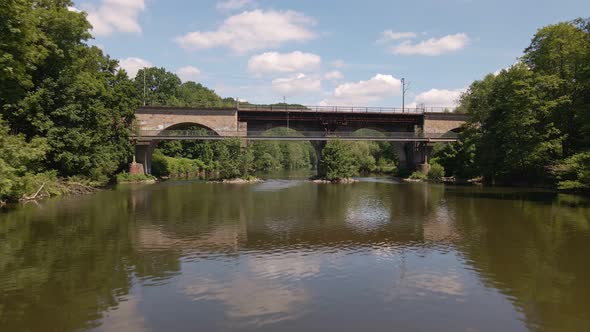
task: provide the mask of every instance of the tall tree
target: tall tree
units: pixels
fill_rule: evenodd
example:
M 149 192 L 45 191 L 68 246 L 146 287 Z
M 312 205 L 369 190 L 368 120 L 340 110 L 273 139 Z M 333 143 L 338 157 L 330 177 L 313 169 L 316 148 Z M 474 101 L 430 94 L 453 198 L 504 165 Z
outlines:
M 588 20 L 579 19 L 575 21 L 558 23 L 541 28 L 534 36 L 529 47 L 525 51 L 523 59 L 530 69 L 540 76 L 546 76 L 548 80 L 557 79 L 559 86 L 554 99 L 556 104 L 552 115 L 554 121 L 559 127 L 564 136 L 563 143 L 563 155 L 568 156 L 580 149 L 585 139 L 582 130 L 584 126 L 581 120 L 585 113 L 590 112 L 590 106 L 587 102 L 588 95 L 590 66 L 590 35 L 588 29 Z
M 137 73 L 134 81 L 137 91 L 140 91 L 141 97 L 145 105 L 162 106 L 175 105 L 180 103 L 178 100 L 178 91 L 181 84 L 181 80 L 176 74 L 169 72 L 164 68 L 151 67 L 140 69 Z
M 101 50 L 85 44 L 91 36 L 89 32 L 90 26 L 84 13 L 75 12 L 68 9 L 72 2 L 63 0 L 11 0 L 1 6 L 0 21 L 8 28 L 0 30 L 1 50 L 0 58 L 10 75 L 1 75 L 0 84 L 8 89 L 0 89 L 0 98 L 3 112 L 12 132 L 24 134 L 28 141 L 36 137 L 46 137 L 49 147 L 45 161 L 45 168 L 58 170 L 61 176 L 81 175 L 104 181 L 128 160 L 130 150 L 128 132 L 136 103 L 135 89 L 125 74 L 118 71 L 118 63 L 103 54 Z

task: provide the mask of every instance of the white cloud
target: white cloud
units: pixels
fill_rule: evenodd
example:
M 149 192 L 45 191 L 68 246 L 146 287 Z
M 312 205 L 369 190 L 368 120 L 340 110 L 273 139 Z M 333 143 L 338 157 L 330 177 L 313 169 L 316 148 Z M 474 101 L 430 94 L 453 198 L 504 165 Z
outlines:
M 130 78 L 134 79 L 137 73 L 140 69 L 145 68 L 153 67 L 153 64 L 147 60 L 135 57 L 128 57 L 128 58 L 120 60 L 119 64 L 120 68 L 124 69 L 128 74 Z
M 317 70 L 321 63 L 321 57 L 317 55 L 309 53 L 305 53 L 298 51 L 290 53 L 285 53 L 269 52 L 256 55 L 251 57 L 248 63 L 248 69 L 249 71 L 258 75 L 262 74 L 279 73 L 307 72 Z
M 397 32 L 390 30 L 386 30 L 382 32 L 382 36 L 380 40 L 382 42 L 404 39 L 412 39 L 417 37 L 417 34 L 414 32 Z
M 294 76 L 286 78 L 279 78 L 272 81 L 272 89 L 282 95 L 289 96 L 299 95 L 307 93 L 317 92 L 321 90 L 321 81 L 319 78 L 309 77 L 302 73 L 300 73 Z
M 92 5 L 87 5 L 83 7 L 88 14 L 87 18 L 93 27 L 92 31 L 94 36 L 107 36 L 116 31 L 127 33 L 141 33 L 142 31 L 139 21 L 139 15 L 145 8 L 144 0 L 102 0 L 101 4 L 97 7 Z
M 253 6 L 256 4 L 255 1 L 251 0 L 228 0 L 224 1 L 221 1 L 217 3 L 216 7 L 218 10 L 225 11 L 238 10 L 247 7 Z
M 416 43 L 407 40 L 391 48 L 391 53 L 399 55 L 418 55 L 435 56 L 456 51 L 465 47 L 469 41 L 469 37 L 464 33 L 456 33 L 458 34 L 449 35 L 439 38 L 433 38 Z
M 184 66 L 186 67 L 177 68 L 176 73 L 183 82 L 190 81 L 196 81 L 198 77 L 199 77 L 201 73 L 200 69 L 197 68 L 193 66 Z
M 197 31 L 188 33 L 174 39 L 180 46 L 186 49 L 202 49 L 220 47 L 227 47 L 239 53 L 243 53 L 253 50 L 272 47 L 277 47 L 286 42 L 311 40 L 317 35 L 308 28 L 315 24 L 315 20 L 301 13 L 293 11 L 272 11 L 254 10 L 245 12 L 227 18 L 217 30 L 211 31 Z
M 383 99 L 387 97 L 398 95 L 401 93 L 401 81 L 391 75 L 377 74 L 369 80 L 342 84 L 336 87 L 331 97 L 319 103 L 325 105 L 363 106 Z
M 67 8 L 68 10 L 74 12 L 79 13 L 82 11 L 77 8 L 73 6 L 68 6 Z
M 324 74 L 324 79 L 327 80 L 333 81 L 338 80 L 340 80 L 344 78 L 343 74 L 339 71 L 338 70 L 334 70 Z
M 458 101 L 462 93 L 466 91 L 466 88 L 459 89 L 450 90 L 444 89 L 433 89 L 419 94 L 415 97 L 414 102 L 407 106 L 410 108 L 413 108 L 420 104 L 422 104 L 427 107 L 441 107 L 456 108 L 458 105 Z

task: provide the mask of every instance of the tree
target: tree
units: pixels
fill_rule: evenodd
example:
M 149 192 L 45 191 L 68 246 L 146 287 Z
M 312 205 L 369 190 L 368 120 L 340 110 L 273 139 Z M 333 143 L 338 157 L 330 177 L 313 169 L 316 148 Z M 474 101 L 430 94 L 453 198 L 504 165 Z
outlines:
M 558 185 L 560 189 L 580 191 L 586 191 L 590 190 L 590 152 L 584 152 L 582 153 L 576 154 L 552 167 L 551 170 L 559 180 Z
M 552 119 L 563 135 L 562 148 L 563 156 L 567 157 L 584 147 L 588 147 L 589 139 L 584 133 L 588 134 L 588 114 L 590 107 L 588 103 L 590 99 L 590 37 L 589 20 L 578 19 L 574 21 L 555 24 L 541 28 L 534 36 L 529 47 L 525 51 L 523 60 L 532 71 L 546 80 L 554 80 L 558 86 L 555 97 L 557 104 L 552 111 Z
M 183 102 L 178 99 L 178 91 L 181 85 L 181 81 L 176 74 L 169 72 L 164 68 L 150 67 L 152 68 L 144 68 L 139 70 L 135 77 L 134 83 L 137 91 L 140 91 L 144 104 L 155 106 L 181 106 Z
M 213 90 L 209 89 L 198 83 L 189 81 L 179 85 L 177 92 L 177 104 L 169 106 L 192 107 L 221 107 L 226 106 L 220 96 L 217 95 Z
M 356 164 L 360 172 L 364 172 L 366 173 L 374 171 L 376 167 L 376 160 L 373 155 L 378 151 L 379 147 L 376 143 L 372 142 L 362 141 L 352 142 L 346 143 L 351 151 Z
M 358 168 L 353 155 L 349 147 L 345 142 L 338 140 L 329 140 L 322 152 L 322 159 L 323 169 L 321 170 L 320 176 L 328 180 L 338 180 L 352 177 L 358 174 Z
M 36 138 L 27 143 L 23 135 L 9 135 L 9 129 L 0 116 L 0 201 L 5 200 L 16 200 L 20 198 L 25 194 L 37 189 L 42 183 L 45 177 L 53 177 L 53 174 L 41 174 L 42 170 L 42 162 L 45 157 L 48 148 L 46 140 L 41 138 Z
M 2 76 L 0 84 L 8 89 L 0 91 L 3 112 L 12 132 L 23 134 L 28 141 L 40 137 L 46 137 L 48 146 L 47 154 L 43 164 L 44 168 L 57 170 L 60 176 L 82 175 L 104 183 L 110 177 L 128 161 L 131 152 L 128 133 L 137 102 L 135 90 L 125 73 L 118 72 L 118 62 L 107 57 L 96 47 L 87 46 L 86 42 L 91 36 L 89 32 L 90 26 L 84 14 L 68 10 L 71 1 L 20 1 L 14 0 L 2 6 L 1 15 L 15 15 L 15 17 L 2 17 L 0 21 L 6 22 L 8 29 L 1 32 L 2 52 L 0 57 L 14 74 Z M 22 45 L 13 45 L 18 40 Z
M 487 181 L 542 180 L 547 177 L 546 167 L 561 155 L 561 143 L 562 135 L 553 122 L 551 113 L 560 103 L 560 98 L 556 97 L 557 81 L 550 77 L 537 75 L 524 64 L 517 64 L 495 76 L 489 75 L 482 81 L 474 82 L 462 97 L 460 107 L 472 116 L 464 131 L 461 135 L 463 142 L 453 144 L 435 155 L 443 166 L 456 173 L 470 174 L 468 169 L 479 170 Z

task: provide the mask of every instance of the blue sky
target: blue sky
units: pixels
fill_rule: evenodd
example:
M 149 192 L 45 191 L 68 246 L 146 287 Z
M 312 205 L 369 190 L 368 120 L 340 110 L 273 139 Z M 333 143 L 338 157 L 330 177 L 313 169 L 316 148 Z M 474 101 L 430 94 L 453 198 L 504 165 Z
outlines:
M 214 89 L 219 95 L 235 97 L 255 103 L 267 103 L 283 101 L 306 104 L 381 106 L 401 106 L 400 78 L 405 77 L 411 84 L 406 99 L 408 105 L 452 106 L 460 92 L 474 80 L 513 64 L 539 27 L 590 14 L 590 1 L 574 0 L 549 1 L 545 0 L 488 1 L 476 0 L 426 0 L 404 1 L 368 0 L 364 1 L 326 0 L 269 1 L 265 0 L 76 0 L 74 10 L 85 10 L 93 27 L 94 43 L 120 62 L 131 75 L 144 66 L 164 67 L 179 74 L 183 80 L 194 80 Z

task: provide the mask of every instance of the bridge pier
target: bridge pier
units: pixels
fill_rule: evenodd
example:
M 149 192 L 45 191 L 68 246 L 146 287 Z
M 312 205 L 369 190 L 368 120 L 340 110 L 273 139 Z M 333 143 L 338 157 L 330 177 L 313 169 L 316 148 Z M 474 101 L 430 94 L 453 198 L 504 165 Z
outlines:
M 309 142 L 312 144 L 316 154 L 316 159 L 317 163 L 316 166 L 318 174 L 322 174 L 323 166 L 322 158 L 323 154 L 322 153 L 327 143 L 327 141 L 321 141 L 313 140 Z
M 422 171 L 426 173 L 429 168 L 429 159 L 432 151 L 432 147 L 425 142 L 408 142 L 403 144 L 402 153 L 399 154 L 400 160 L 400 168 L 412 171 L 415 170 Z
M 135 158 L 136 162 L 143 165 L 144 174 L 152 174 L 152 157 L 154 149 L 155 149 L 156 143 L 152 142 L 137 142 L 135 146 Z

